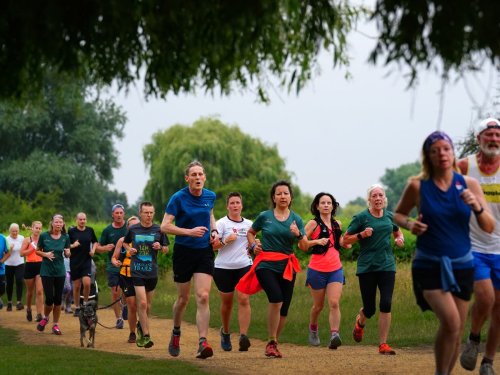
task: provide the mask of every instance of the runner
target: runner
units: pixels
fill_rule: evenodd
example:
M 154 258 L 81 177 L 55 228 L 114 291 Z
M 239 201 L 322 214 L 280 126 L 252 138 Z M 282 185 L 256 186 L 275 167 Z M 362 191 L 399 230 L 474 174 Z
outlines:
M 449 136 L 442 131 L 435 131 L 425 139 L 422 149 L 422 172 L 417 176 L 410 179 L 396 208 L 395 222 L 417 235 L 416 252 L 412 265 L 413 286 L 418 304 L 423 311 L 432 310 L 440 322 L 434 346 L 436 366 L 436 374 L 451 374 L 459 354 L 460 340 L 467 316 L 468 304 L 472 294 L 474 274 L 474 261 L 469 233 L 469 222 L 474 215 L 482 230 L 491 233 L 494 229 L 495 221 L 490 212 L 478 181 L 468 176 L 463 176 L 456 172 L 456 165 L 453 144 Z M 418 209 L 418 218 L 412 221 L 408 216 L 414 207 Z
M 235 287 L 240 279 L 250 268 L 252 264 L 252 260 L 247 251 L 248 244 L 247 233 L 252 224 L 250 220 L 241 217 L 243 206 L 241 193 L 233 192 L 228 195 L 226 200 L 227 216 L 220 219 L 216 223 L 220 238 L 219 245 L 213 247 L 218 251 L 215 261 L 214 278 L 221 300 L 221 316 L 222 326 L 220 331 L 221 339 L 221 346 L 224 351 L 232 351 L 232 345 L 230 335 L 230 325 Z M 251 318 L 251 311 L 249 295 L 237 292 L 239 332 L 239 351 L 247 351 L 251 344 L 247 334 Z
M 5 261 L 6 281 L 6 286 L 8 303 L 7 304 L 7 311 L 12 311 L 13 305 L 12 300 L 14 285 L 16 285 L 16 298 L 17 296 L 16 310 L 23 310 L 24 306 L 22 303 L 23 283 L 24 271 L 25 267 L 24 262 L 24 258 L 20 255 L 20 251 L 24 238 L 23 236 L 19 234 L 19 225 L 15 223 L 12 223 L 9 228 L 9 235 L 6 240 L 9 244 L 10 257 Z
M 344 281 L 344 275 L 339 253 L 343 240 L 341 229 L 341 223 L 334 218 L 339 204 L 331 194 L 322 192 L 316 195 L 311 205 L 311 212 L 315 217 L 305 225 L 306 236 L 310 239 L 309 246 L 313 245 L 311 250 L 312 254 L 307 271 L 306 286 L 309 286 L 313 302 L 310 314 L 309 331 L 309 343 L 313 346 L 320 346 L 320 338 L 318 332 L 318 319 L 324 305 L 325 297 L 327 298 L 329 309 L 330 339 L 328 348 L 337 349 L 342 343 L 340 336 L 340 324 L 341 314 L 339 304 Z
M 9 247 L 6 239 L 1 233 L 0 236 L 0 309 L 2 309 L 4 305 L 2 298 L 3 294 L 5 293 L 6 287 L 5 267 L 4 263 L 6 259 L 10 256 Z
M 52 332 L 56 335 L 62 335 L 61 331 L 59 327 L 59 321 L 61 310 L 62 295 L 66 271 L 64 265 L 63 257 L 70 257 L 70 244 L 69 237 L 66 233 L 63 217 L 62 215 L 57 214 L 53 216 L 49 226 L 49 231 L 42 233 L 38 241 L 36 253 L 43 258 L 40 272 L 45 296 L 44 316 L 37 326 L 37 330 L 42 332 L 49 321 L 50 312 L 53 312 L 53 323 Z
M 471 330 L 466 344 L 460 358 L 460 362 L 463 368 L 471 371 L 475 369 L 479 350 L 481 328 L 489 318 L 490 323 L 486 341 L 485 350 L 480 369 L 480 375 L 494 374 L 493 361 L 500 342 L 500 182 L 500 175 L 499 171 L 500 161 L 500 122 L 493 118 L 488 118 L 480 122 L 476 135 L 479 146 L 479 152 L 458 161 L 458 167 L 463 174 L 476 178 L 481 186 L 488 206 L 495 219 L 496 224 L 495 229 L 491 234 L 482 231 L 475 219 L 470 220 L 470 232 L 475 269 L 474 280 L 474 303 L 471 310 Z
M 262 212 L 258 216 L 247 234 L 249 245 L 249 251 L 256 253 L 255 261 L 249 272 L 244 276 L 236 286 L 236 290 L 248 294 L 254 294 L 263 288 L 268 298 L 268 342 L 264 351 L 267 357 L 281 358 L 282 354 L 278 349 L 278 339 L 285 325 L 290 304 L 292 299 L 296 273 L 300 271 L 300 266 L 294 254 L 293 244 L 297 241 L 300 249 L 306 251 L 309 246 L 309 241 L 305 235 L 304 226 L 301 217 L 289 209 L 293 199 L 293 191 L 290 183 L 285 181 L 278 181 L 271 187 L 270 196 L 274 209 Z M 255 236 L 262 230 L 262 244 Z
M 120 268 L 120 286 L 125 296 L 127 306 L 129 331 L 128 343 L 136 343 L 136 331 L 137 323 L 137 310 L 135 290 L 131 276 L 130 266 L 131 258 L 130 252 L 123 247 L 124 236 L 116 244 L 112 258 L 113 265 Z M 133 225 L 140 223 L 140 221 L 136 216 L 132 216 L 127 219 L 127 228 Z
M 113 302 L 121 298 L 122 292 L 119 283 L 120 279 L 119 274 L 120 268 L 113 265 L 111 260 L 116 244 L 120 238 L 125 236 L 127 229 L 124 219 L 125 212 L 123 204 L 116 204 L 111 208 L 113 222 L 107 226 L 103 231 L 96 249 L 97 253 L 107 253 L 108 255 L 106 259 L 106 270 L 108 281 L 108 285 L 111 289 L 111 296 Z M 122 315 L 122 309 L 119 303 L 114 303 L 113 308 L 116 319 L 116 323 L 115 327 L 119 329 L 123 329 L 124 323 Z
M 356 273 L 359 279 L 359 284 L 363 305 L 356 318 L 353 333 L 353 337 L 356 342 L 360 342 L 363 336 L 365 324 L 376 312 L 376 295 L 378 287 L 380 293 L 378 330 L 379 328 L 379 354 L 392 355 L 397 354 L 387 343 L 392 317 L 392 298 L 395 284 L 396 264 L 390 241 L 391 233 L 394 238 L 396 246 L 404 247 L 404 239 L 403 234 L 393 222 L 393 213 L 387 210 L 387 199 L 384 188 L 377 183 L 368 188 L 367 197 L 368 208 L 354 216 L 344 237 L 344 243 L 349 244 L 359 241 L 360 253 L 357 262 L 357 269 Z
M 123 245 L 131 256 L 131 261 L 130 266 L 132 279 L 136 297 L 136 303 L 140 324 L 139 337 L 136 342 L 137 347 L 151 348 L 154 344 L 150 337 L 149 322 L 152 301 L 158 278 L 157 252 L 161 250 L 165 255 L 168 251 L 169 240 L 165 235 L 161 233 L 159 225 L 153 223 L 155 211 L 152 203 L 147 201 L 140 204 L 140 223 L 131 226 L 128 230 L 123 241 Z
M 83 306 L 87 303 L 90 291 L 91 283 L 91 265 L 97 244 L 97 239 L 95 234 L 93 228 L 86 226 L 87 218 L 85 213 L 81 212 L 76 215 L 76 227 L 72 227 L 68 230 L 71 246 L 70 269 L 73 291 L 73 299 L 75 306 L 74 316 L 79 316 L 80 304 L 80 291 L 83 284 Z
M 206 177 L 202 164 L 198 161 L 192 161 L 185 170 L 185 180 L 189 185 L 175 193 L 169 200 L 161 226 L 162 232 L 175 235 L 175 240 L 173 256 L 173 271 L 178 295 L 173 307 L 173 317 L 174 325 L 169 346 L 169 354 L 177 357 L 180 353 L 181 322 L 189 299 L 192 278 L 193 279 L 197 306 L 197 326 L 199 334 L 199 341 L 197 357 L 203 359 L 213 356 L 213 350 L 207 340 L 208 329 L 210 317 L 209 298 L 214 267 L 214 252 L 212 246 L 219 246 L 219 236 L 213 211 L 216 196 L 214 192 L 204 188 Z
M 39 221 L 33 221 L 30 228 L 32 233 L 31 236 L 24 239 L 22 245 L 20 252 L 20 255 L 26 257 L 26 261 L 24 274 L 24 278 L 26 286 L 26 304 L 27 306 L 26 317 L 28 321 L 32 321 L 32 304 L 33 294 L 36 293 L 35 296 L 36 316 L 35 321 L 40 322 L 42 318 L 43 306 L 43 287 L 40 272 L 42 262 L 42 258 L 36 254 L 37 245 L 42 229 L 42 223 Z

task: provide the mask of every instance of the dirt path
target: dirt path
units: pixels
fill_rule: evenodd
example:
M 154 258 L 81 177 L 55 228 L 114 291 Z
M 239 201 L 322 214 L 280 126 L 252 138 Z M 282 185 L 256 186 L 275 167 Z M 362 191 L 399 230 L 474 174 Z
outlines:
M 126 342 L 128 335 L 127 324 L 124 330 L 108 329 L 98 326 L 96 334 L 96 350 L 138 355 L 149 358 L 186 361 L 215 373 L 232 374 L 293 373 L 304 374 L 308 373 L 375 374 L 433 374 L 435 370 L 432 349 L 397 348 L 397 356 L 382 356 L 377 353 L 377 348 L 373 346 L 342 346 L 336 351 L 323 347 L 314 348 L 280 343 L 280 350 L 283 354 L 284 359 L 268 359 L 263 354 L 265 345 L 263 341 L 252 339 L 252 345 L 248 352 L 238 352 L 236 339 L 232 343 L 237 349 L 227 353 L 220 349 L 218 330 L 210 330 L 209 339 L 214 348 L 214 357 L 206 360 L 195 359 L 197 344 L 197 333 L 195 325 L 182 324 L 181 355 L 177 358 L 170 357 L 167 352 L 167 347 L 172 320 L 153 318 L 151 324 L 151 334 L 155 344 L 151 349 L 142 349 Z M 79 321 L 71 315 L 62 315 L 60 325 L 63 335 L 58 337 L 50 333 L 51 323 L 42 334 L 36 331 L 35 323 L 25 321 L 25 310 L 8 312 L 3 308 L 0 312 L 0 325 L 18 331 L 23 342 L 31 344 L 49 344 L 79 347 Z M 109 326 L 115 324 L 112 313 L 109 309 L 98 311 L 100 323 Z M 458 363 L 453 374 L 472 374 L 461 368 Z M 496 364 L 495 371 L 500 374 L 500 358 Z

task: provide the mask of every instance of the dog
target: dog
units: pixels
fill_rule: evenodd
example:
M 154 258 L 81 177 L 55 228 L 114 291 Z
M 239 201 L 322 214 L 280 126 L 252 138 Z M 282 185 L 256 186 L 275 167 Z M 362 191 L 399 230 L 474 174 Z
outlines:
M 87 347 L 91 347 L 94 348 L 96 326 L 98 321 L 97 312 L 97 302 L 93 301 L 88 301 L 86 305 L 80 309 L 79 315 L 80 327 L 80 339 L 81 347 L 84 347 L 84 338 L 87 343 Z M 89 334 L 88 340 L 86 337 L 86 333 L 88 330 Z

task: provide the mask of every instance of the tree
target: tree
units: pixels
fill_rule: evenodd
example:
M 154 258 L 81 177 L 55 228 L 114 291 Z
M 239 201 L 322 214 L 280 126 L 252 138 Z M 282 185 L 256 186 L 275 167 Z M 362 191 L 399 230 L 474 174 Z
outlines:
M 268 71 L 290 87 L 295 86 L 298 91 L 310 77 L 315 66 L 318 53 L 323 47 L 332 49 L 334 65 L 345 65 L 348 60 L 346 49 L 346 36 L 359 12 L 345 1 L 335 2 L 327 0 L 264 0 L 242 1 L 213 0 L 208 2 L 189 0 L 111 0 L 28 2 L 5 2 L 0 5 L 0 95 L 6 97 L 28 88 L 33 90 L 42 77 L 44 65 L 54 66 L 61 71 L 76 75 L 88 74 L 98 80 L 108 84 L 115 80 L 122 88 L 139 77 L 143 68 L 146 95 L 164 95 L 171 92 L 191 91 L 198 87 L 211 91 L 217 88 L 226 95 L 235 83 L 242 87 L 255 87 L 264 99 Z
M 158 207 L 164 208 L 172 194 L 186 186 L 184 178 L 186 166 L 193 160 L 199 160 L 204 166 L 207 177 L 206 186 L 217 193 L 218 200 L 217 213 L 221 216 L 225 214 L 225 196 L 229 191 L 238 190 L 243 195 L 246 216 L 251 217 L 257 213 L 268 208 L 270 203 L 269 190 L 272 184 L 280 179 L 291 180 L 291 176 L 285 169 L 285 162 L 279 155 L 276 146 L 269 146 L 245 134 L 236 126 L 228 126 L 214 118 L 202 118 L 191 126 L 175 125 L 166 130 L 155 133 L 152 138 L 152 143 L 145 146 L 143 152 L 145 163 L 151 173 L 144 191 L 145 199 L 150 200 Z M 304 211 L 300 191 L 296 187 L 294 203 Z
M 99 215 L 103 212 L 104 198 L 108 183 L 112 181 L 112 170 L 118 166 L 117 151 L 114 147 L 113 141 L 122 137 L 125 115 L 111 101 L 102 101 L 97 97 L 91 98 L 92 91 L 89 85 L 70 76 L 57 74 L 49 70 L 44 75 L 42 95 L 25 96 L 22 104 L 16 100 L 5 100 L 0 103 L 0 137 L 2 144 L 0 151 L 0 192 L 12 192 L 22 199 L 33 201 L 39 193 L 50 193 L 60 190 L 64 212 L 75 210 L 83 210 L 94 215 Z
M 228 94 L 235 86 L 253 88 L 265 100 L 270 73 L 284 85 L 299 91 L 310 78 L 317 65 L 317 57 L 322 48 L 333 53 L 332 66 L 348 65 L 347 36 L 365 10 L 346 0 L 257 0 L 248 1 L 142 0 L 32 1 L 3 1 L 0 5 L 0 98 L 41 87 L 44 66 L 53 66 L 74 76 L 91 75 L 96 80 L 108 84 L 115 80 L 122 88 L 144 75 L 146 95 L 164 96 L 168 93 L 191 92 L 198 88 Z M 444 69 L 476 69 L 485 58 L 498 65 L 500 53 L 500 31 L 497 20 L 500 9 L 500 2 L 483 0 L 451 1 L 377 0 L 370 19 L 378 25 L 377 45 L 371 55 L 373 63 L 383 58 L 386 64 L 393 63 L 409 66 L 414 79 L 420 65 L 427 69 L 441 61 Z
M 385 64 L 395 63 L 408 66 L 411 72 L 411 80 L 416 79 L 418 67 L 422 67 L 427 70 L 431 67 L 442 69 L 446 72 L 452 69 L 459 71 L 470 69 L 477 69 L 486 59 L 495 64 L 500 64 L 500 28 L 498 24 L 498 15 L 500 11 L 500 2 L 496 1 L 473 0 L 467 1 L 445 1 L 435 0 L 425 1 L 403 0 L 377 0 L 375 8 L 371 18 L 376 21 L 379 31 L 378 40 L 375 48 L 371 55 L 371 61 L 376 63 L 379 58 L 385 58 Z
M 384 175 L 379 179 L 386 188 L 386 196 L 388 200 L 388 210 L 393 211 L 398 203 L 404 189 L 407 184 L 409 177 L 417 175 L 420 171 L 421 166 L 419 161 L 414 161 L 416 162 L 404 164 L 394 169 L 386 169 Z

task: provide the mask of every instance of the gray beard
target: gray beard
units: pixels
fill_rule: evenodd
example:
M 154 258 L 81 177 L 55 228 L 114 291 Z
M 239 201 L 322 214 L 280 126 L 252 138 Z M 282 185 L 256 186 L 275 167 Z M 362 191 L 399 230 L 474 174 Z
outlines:
M 486 146 L 480 145 L 480 148 L 482 152 L 483 153 L 488 157 L 492 158 L 500 155 L 500 148 L 494 148 L 490 149 L 486 144 Z

